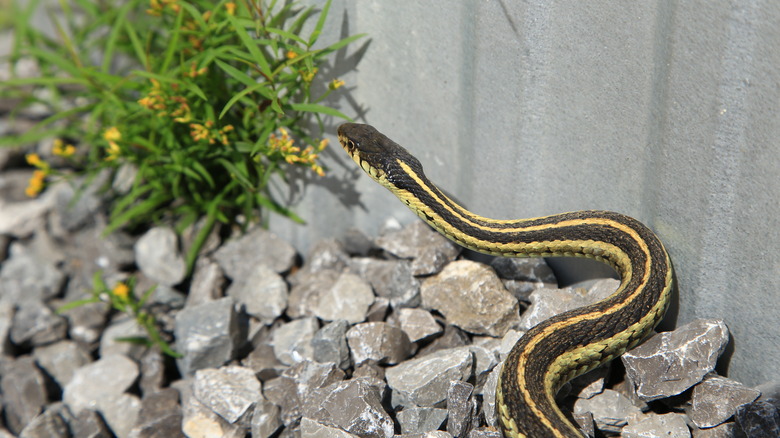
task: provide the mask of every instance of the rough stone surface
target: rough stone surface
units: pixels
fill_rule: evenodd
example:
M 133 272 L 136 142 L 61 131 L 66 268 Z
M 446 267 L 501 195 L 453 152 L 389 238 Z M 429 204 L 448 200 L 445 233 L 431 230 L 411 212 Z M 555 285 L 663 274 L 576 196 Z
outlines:
M 621 357 L 626 368 L 627 376 L 635 386 L 637 394 L 645 400 L 649 401 L 681 393 L 700 381 L 708 373 L 714 370 L 717 359 L 724 350 L 729 338 L 728 330 L 723 322 L 718 320 L 700 320 L 692 322 L 672 332 L 658 334 L 639 346 Z
M 420 434 L 430 432 L 439 429 L 447 418 L 448 414 L 447 409 L 427 407 L 408 407 L 397 413 L 397 419 L 401 429 L 401 434 Z
M 426 308 L 439 311 L 447 318 L 447 322 L 457 326 L 471 333 L 501 336 L 510 328 L 519 322 L 518 313 L 519 306 L 517 300 L 507 292 L 493 270 L 482 264 L 465 260 L 449 263 L 440 273 L 425 280 L 421 287 L 422 304 Z
M 49 405 L 40 415 L 32 419 L 19 434 L 19 438 L 70 438 L 70 431 L 68 427 L 68 423 L 72 416 L 65 406 L 60 402 Z
M 465 381 L 472 375 L 473 367 L 473 356 L 468 348 L 457 348 L 449 350 L 443 350 L 436 354 L 406 361 L 398 365 L 387 368 L 386 373 L 386 379 L 388 384 L 393 391 L 393 405 L 429 407 L 438 407 L 447 397 L 450 382 L 454 380 Z
M 199 257 L 195 265 L 186 304 L 187 307 L 193 306 L 207 302 L 216 300 L 222 297 L 222 289 L 225 282 L 224 276 L 222 270 L 217 263 L 206 257 Z
M 170 286 L 180 283 L 186 274 L 186 264 L 178 248 L 178 239 L 176 234 L 172 229 L 165 227 L 155 227 L 146 232 L 135 244 L 135 257 L 141 271 L 150 278 L 159 283 Z
M 636 415 L 641 413 L 640 409 L 633 405 L 630 399 L 615 391 L 611 390 L 606 390 L 601 393 L 589 399 L 577 399 L 574 406 L 574 413 L 580 413 L 589 412 L 593 414 L 593 417 L 600 430 L 612 432 L 620 432 L 621 428 L 627 424 L 629 416 Z
M 382 395 L 378 389 L 363 379 L 337 382 L 315 391 L 308 398 L 304 416 L 324 424 L 338 427 L 357 436 L 372 438 L 393 438 L 394 430 L 393 421 L 383 408 L 381 401 Z
M 737 410 L 735 417 L 740 430 L 747 436 L 751 438 L 763 438 L 776 437 L 780 436 L 780 400 L 774 399 L 760 400 L 740 406 Z
M 528 330 L 543 321 L 559 313 L 593 303 L 605 298 L 613 293 L 619 285 L 618 280 L 606 279 L 598 282 L 586 291 L 582 289 L 575 288 L 553 289 L 544 288 L 536 290 L 530 294 L 529 299 L 531 304 L 521 318 L 520 329 Z
M 757 390 L 752 389 L 732 380 L 715 375 L 707 375 L 703 381 L 693 387 L 692 400 L 688 415 L 695 425 L 700 428 L 706 428 L 715 426 L 724 422 L 733 416 L 739 406 L 755 401 L 761 393 Z
M 677 438 L 690 438 L 691 434 L 687 426 L 684 415 L 673 413 L 657 415 L 638 416 L 636 421 L 629 421 L 629 424 L 622 429 L 621 437 L 630 438 L 664 437 Z
M 476 402 L 472 397 L 474 387 L 470 383 L 455 380 L 450 382 L 447 394 L 447 404 L 448 416 L 447 431 L 456 437 L 467 436 L 476 420 L 477 407 Z
M 547 264 L 544 259 L 538 258 L 529 259 L 525 258 L 514 258 L 496 257 L 491 261 L 490 266 L 494 269 L 506 288 L 518 299 L 524 301 L 529 301 L 529 295 L 536 289 L 544 288 L 553 289 L 557 288 L 557 281 L 551 268 Z
M 397 317 L 401 328 L 409 337 L 410 341 L 415 342 L 427 339 L 442 332 L 442 328 L 428 311 L 421 309 L 402 308 L 398 310 Z
M 38 415 L 42 412 L 47 402 L 47 394 L 43 375 L 35 365 L 33 359 L 29 357 L 23 357 L 4 365 L 2 375 L 0 379 L 0 388 L 2 392 L 2 400 L 6 423 L 11 432 L 17 434 Z
M 342 369 L 347 369 L 351 365 L 349 349 L 346 340 L 346 332 L 349 326 L 346 320 L 336 320 L 319 329 L 313 337 L 311 342 L 313 350 L 313 359 L 321 363 L 332 362 Z
M 316 318 L 304 318 L 289 322 L 277 328 L 274 333 L 273 338 L 273 350 L 278 360 L 284 364 L 289 365 L 308 359 L 312 359 L 314 354 L 311 342 L 315 334 L 319 328 Z
M 94 409 L 105 399 L 119 396 L 127 390 L 138 378 L 139 370 L 135 362 L 122 355 L 111 355 L 81 367 L 74 373 L 71 380 L 65 387 L 63 393 L 63 400 L 73 413 L 77 416 L 84 409 Z
M 460 247 L 456 245 L 432 229 L 424 223 L 419 221 L 414 221 L 402 230 L 388 233 L 376 239 L 378 246 L 399 257 L 413 259 L 411 268 L 413 275 L 430 275 L 438 272 L 448 263 L 454 260 L 461 251 Z
M 296 276 L 296 283 L 292 288 L 290 292 L 287 313 L 291 318 L 298 318 L 315 315 L 313 309 L 318 305 L 321 295 L 332 287 L 340 276 L 338 271 L 326 269 L 312 272 L 306 271 Z
M 0 291 L 4 292 L 0 296 L 0 300 L 18 304 L 26 302 L 45 301 L 55 296 L 60 292 L 64 279 L 64 275 L 52 265 L 35 256 L 32 252 L 17 242 L 13 242 L 10 248 L 10 257 L 0 265 Z
M 415 307 L 420 305 L 420 281 L 414 276 L 410 262 L 405 260 L 383 260 L 371 258 L 355 258 L 350 261 L 350 269 L 370 283 L 377 297 L 387 299 L 393 307 Z
M 385 364 L 395 364 L 408 357 L 411 352 L 411 343 L 407 335 L 400 329 L 384 322 L 369 322 L 355 325 L 347 331 L 346 335 L 353 362 L 359 364 L 369 360 Z
M 166 388 L 144 397 L 141 401 L 141 407 L 136 424 L 129 434 L 129 438 L 181 438 L 185 437 L 182 431 L 182 411 L 179 402 L 179 392 L 172 388 Z
M 20 346 L 40 346 L 56 342 L 65 338 L 67 331 L 67 322 L 65 318 L 57 314 L 45 304 L 39 301 L 25 301 L 19 307 L 14 315 L 13 324 L 10 331 L 10 338 L 13 343 Z
M 282 425 L 280 417 L 280 408 L 275 404 L 263 398 L 256 402 L 252 415 L 251 426 L 251 433 L 253 437 L 271 437 Z
M 182 375 L 190 375 L 199 369 L 217 367 L 224 364 L 233 359 L 236 350 L 241 342 L 237 318 L 234 308 L 234 303 L 231 298 L 227 297 L 221 299 L 184 309 L 177 314 L 175 334 L 177 341 L 177 351 L 185 356 L 177 360 L 177 364 Z
M 199 401 L 230 423 L 235 423 L 253 409 L 255 402 L 262 397 L 261 385 L 251 369 L 237 366 L 228 366 L 218 369 L 204 369 L 196 371 L 193 386 L 193 394 Z
M 270 323 L 276 318 L 282 315 L 287 306 L 288 294 L 287 285 L 282 277 L 269 267 L 265 265 L 258 265 L 248 271 L 246 276 L 235 278 L 226 293 L 233 298 L 241 309 L 248 314 L 262 321 Z
M 235 280 L 248 276 L 254 266 L 265 265 L 278 273 L 287 272 L 295 263 L 296 251 L 292 246 L 274 234 L 257 226 L 245 234 L 224 244 L 214 255 L 216 260 L 229 278 Z
M 313 310 L 315 315 L 325 321 L 330 321 L 341 319 L 353 324 L 364 321 L 369 307 L 374 301 L 374 295 L 370 285 L 356 275 L 348 273 L 342 273 L 333 285 L 321 295 Z
M 65 340 L 51 345 L 39 347 L 34 350 L 33 355 L 38 365 L 49 375 L 55 380 L 60 387 L 64 388 L 70 381 L 77 370 L 92 361 L 90 353 L 77 343 L 69 340 Z

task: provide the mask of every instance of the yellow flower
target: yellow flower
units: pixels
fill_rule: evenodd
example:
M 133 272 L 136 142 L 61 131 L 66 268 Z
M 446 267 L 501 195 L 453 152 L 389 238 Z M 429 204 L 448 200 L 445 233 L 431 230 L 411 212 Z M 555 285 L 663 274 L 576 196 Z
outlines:
M 311 82 L 318 71 L 318 68 L 313 68 L 312 70 L 308 71 L 301 71 L 300 74 L 302 79 L 306 82 Z
M 118 282 L 112 291 L 113 295 L 123 300 L 127 299 L 129 292 L 129 288 L 125 283 L 121 282 Z
M 112 126 L 104 131 L 103 136 L 104 139 L 110 142 L 115 141 L 117 141 L 121 139 L 121 134 L 117 127 Z
M 28 183 L 28 186 L 25 190 L 25 194 L 29 197 L 34 197 L 38 195 L 43 189 L 46 176 L 47 172 L 43 170 L 34 170 L 33 174 Z
M 290 50 L 286 53 L 286 57 L 289 59 L 293 59 L 297 57 L 298 55 L 295 51 L 291 50 Z
M 75 147 L 71 144 L 65 145 L 63 140 L 59 139 L 55 139 L 53 143 L 52 149 L 52 153 L 57 156 L 65 157 L 69 157 L 75 154 Z
M 44 164 L 37 153 L 31 153 L 26 155 L 26 159 L 27 163 L 33 166 L 38 167 L 40 167 Z
M 341 87 L 345 85 L 345 81 L 337 79 L 333 79 L 329 84 L 329 88 L 332 90 L 336 90 Z
M 232 16 L 235 15 L 236 4 L 232 2 L 229 2 L 225 4 L 225 8 L 226 8 L 228 14 Z

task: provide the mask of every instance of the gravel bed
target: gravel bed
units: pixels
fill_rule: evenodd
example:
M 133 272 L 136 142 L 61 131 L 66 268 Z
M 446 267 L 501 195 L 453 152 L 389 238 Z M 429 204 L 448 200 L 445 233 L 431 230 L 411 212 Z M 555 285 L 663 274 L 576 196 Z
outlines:
M 542 259 L 493 259 L 464 252 L 419 221 L 404 227 L 388 223 L 377 239 L 355 231 L 316 243 L 306 256 L 272 233 L 259 227 L 223 238 L 213 234 L 190 279 L 186 279 L 182 253 L 192 232 L 179 239 L 171 229 L 160 225 L 137 237 L 119 233 L 100 237 L 106 222 L 98 190 L 89 190 L 74 203 L 74 191 L 65 183 L 53 185 L 37 199 L 20 197 L 31 171 L 9 165 L 0 170 L 0 387 L 4 420 L 0 436 L 47 437 L 241 437 L 248 436 L 389 437 L 393 436 L 496 437 L 495 384 L 501 361 L 524 331 L 553 314 L 596 300 L 613 292 L 618 281 L 606 278 L 583 288 L 558 288 L 553 272 Z M 599 436 L 674 437 L 778 436 L 778 384 L 753 389 L 715 373 L 716 362 L 729 341 L 728 329 L 721 320 L 696 320 L 674 331 L 656 335 L 608 367 L 602 367 L 565 385 L 559 402 L 589 432 Z M 133 275 L 138 278 L 137 292 L 158 285 L 146 307 L 155 315 L 163 334 L 183 356 L 175 360 L 154 349 L 117 340 L 146 334 L 132 319 L 100 302 L 57 314 L 62 304 L 87 297 L 96 271 L 110 286 Z M 18 151 L 1 150 L 0 163 L 19 163 Z

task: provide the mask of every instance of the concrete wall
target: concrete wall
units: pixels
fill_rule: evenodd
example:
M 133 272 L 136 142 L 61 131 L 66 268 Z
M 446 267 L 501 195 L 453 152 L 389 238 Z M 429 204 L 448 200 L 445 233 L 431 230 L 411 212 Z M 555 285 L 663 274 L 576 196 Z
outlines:
M 335 0 L 324 41 L 364 31 L 370 39 L 339 54 L 323 75 L 343 78 L 348 84 L 341 100 L 330 102 L 359 121 L 370 123 L 417 155 L 430 178 L 475 212 L 497 218 L 517 218 L 581 209 L 609 209 L 633 215 L 656 230 L 672 255 L 679 283 L 678 325 L 700 317 L 725 319 L 735 339 L 728 374 L 750 385 L 780 378 L 780 145 L 780 2 L 760 1 L 555 2 L 526 0 L 392 2 L 375 0 Z M 278 218 L 272 219 L 272 230 L 294 241 L 303 252 L 317 238 L 338 236 L 352 226 L 373 234 L 386 219 L 416 220 L 399 201 L 357 170 L 334 140 L 327 155 L 328 177 L 295 181 L 292 193 L 280 185 L 278 194 L 296 201 L 295 210 L 309 222 L 305 228 Z

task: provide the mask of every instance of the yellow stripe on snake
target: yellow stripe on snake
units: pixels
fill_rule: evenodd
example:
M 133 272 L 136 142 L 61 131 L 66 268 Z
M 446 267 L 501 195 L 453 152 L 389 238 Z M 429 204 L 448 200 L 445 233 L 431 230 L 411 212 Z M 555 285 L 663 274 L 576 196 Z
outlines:
M 347 123 L 338 128 L 340 143 L 353 160 L 376 181 L 387 188 L 420 217 L 442 234 L 464 247 L 484 253 L 510 257 L 536 257 L 567 256 L 592 258 L 610 265 L 620 274 L 621 284 L 612 295 L 599 302 L 554 316 L 531 329 L 517 342 L 504 362 L 496 393 L 499 421 L 504 435 L 511 438 L 578 437 L 583 436 L 555 403 L 555 394 L 567 381 L 617 357 L 643 340 L 662 318 L 669 303 L 673 277 L 671 261 L 661 242 L 649 228 L 633 218 L 611 211 L 578 211 L 543 217 L 513 220 L 496 220 L 479 216 L 458 205 L 426 178 L 421 163 L 405 149 L 369 125 Z

